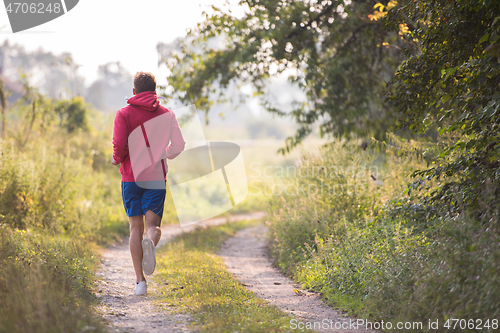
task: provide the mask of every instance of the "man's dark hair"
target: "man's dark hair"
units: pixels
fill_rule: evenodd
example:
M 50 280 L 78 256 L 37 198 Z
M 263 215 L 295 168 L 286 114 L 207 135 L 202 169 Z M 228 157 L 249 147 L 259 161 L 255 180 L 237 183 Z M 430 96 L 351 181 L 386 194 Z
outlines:
M 137 72 L 134 77 L 133 82 L 134 87 L 136 94 L 138 94 L 145 91 L 156 91 L 156 81 L 154 75 L 148 72 Z

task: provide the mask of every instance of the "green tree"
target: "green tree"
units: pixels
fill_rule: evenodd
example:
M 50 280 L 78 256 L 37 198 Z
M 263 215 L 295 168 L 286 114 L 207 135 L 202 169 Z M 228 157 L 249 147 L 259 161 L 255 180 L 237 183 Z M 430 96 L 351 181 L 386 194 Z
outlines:
M 215 13 L 206 16 L 205 20 L 172 50 L 161 55 L 171 72 L 168 82 L 171 87 L 165 90 L 166 97 L 175 98 L 186 104 L 195 104 L 198 108 L 208 112 L 212 104 L 220 100 L 223 93 L 231 84 L 245 82 L 252 84 L 257 95 L 262 97 L 262 104 L 268 111 L 284 116 L 291 116 L 300 126 L 296 134 L 286 140 L 286 150 L 291 149 L 313 130 L 313 125 L 319 123 L 320 134 L 357 132 L 381 137 L 397 121 L 383 101 L 386 85 L 403 59 L 399 50 L 403 43 L 404 25 L 397 33 L 386 30 L 382 19 L 390 8 L 396 5 L 396 1 L 382 4 L 375 0 L 351 1 L 242 0 L 239 4 L 245 9 L 246 14 L 240 19 L 228 11 L 213 7 Z M 283 110 L 264 98 L 269 77 L 287 75 L 290 81 L 303 89 L 307 97 L 307 102 L 296 103 L 292 110 Z M 167 48 L 159 45 L 159 52 Z
M 432 126 L 437 126 L 443 136 L 455 137 L 454 142 L 443 145 L 437 155 L 428 154 L 430 163 L 429 169 L 413 173 L 417 180 L 412 186 L 419 188 L 434 179 L 444 180 L 443 185 L 434 190 L 425 202 L 428 210 L 436 212 L 438 207 L 453 215 L 466 211 L 473 212 L 476 217 L 499 213 L 497 199 L 500 194 L 500 134 L 499 130 L 500 82 L 500 42 L 500 2 L 496 0 L 458 0 L 454 1 L 412 0 L 405 5 L 390 11 L 387 22 L 394 29 L 405 23 L 416 26 L 408 37 L 415 41 L 405 50 L 409 58 L 401 64 L 393 81 L 393 89 L 387 101 L 402 115 L 402 125 L 407 125 L 417 132 L 424 133 Z
M 62 100 L 57 102 L 55 108 L 55 112 L 59 115 L 60 121 L 60 126 L 66 129 L 70 133 L 71 133 L 78 129 L 81 129 L 85 131 L 88 130 L 88 107 L 82 97 L 76 97 L 70 100 Z

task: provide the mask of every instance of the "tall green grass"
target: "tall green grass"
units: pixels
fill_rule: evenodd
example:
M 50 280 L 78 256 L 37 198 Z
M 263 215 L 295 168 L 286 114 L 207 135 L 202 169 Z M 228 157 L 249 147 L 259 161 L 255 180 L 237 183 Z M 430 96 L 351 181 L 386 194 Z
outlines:
M 499 314 L 500 239 L 498 216 L 486 213 L 481 221 L 471 219 L 465 210 L 460 216 L 433 215 L 432 221 L 422 214 L 418 200 L 426 193 L 410 193 L 405 190 L 410 179 L 405 176 L 412 170 L 425 168 L 425 164 L 413 152 L 418 144 L 411 142 L 402 142 L 392 138 L 398 146 L 390 148 L 386 145 L 370 144 L 367 149 L 361 140 L 337 140 L 324 147 L 318 155 L 304 155 L 299 171 L 303 175 L 285 181 L 291 191 L 272 197 L 269 220 L 273 251 L 279 266 L 307 288 L 321 291 L 332 305 L 343 310 L 349 310 L 351 314 L 375 320 L 404 321 L 417 320 L 424 323 L 424 330 L 433 331 L 426 326 L 429 319 L 441 321 L 441 327 L 435 331 L 445 331 L 443 324 L 450 318 L 489 320 L 490 324 Z M 428 187 L 440 187 L 440 182 L 429 182 Z M 320 191 L 322 185 L 324 189 L 337 187 L 339 191 Z M 340 191 L 357 186 L 358 191 Z M 496 210 L 484 206 L 484 212 Z M 325 174 L 324 169 L 335 171 Z
M 396 161 L 379 152 L 362 148 L 363 140 L 339 140 L 324 147 L 315 155 L 304 153 L 300 164 L 292 176 L 281 180 L 281 191 L 276 190 L 271 202 L 270 220 L 273 242 L 273 250 L 282 268 L 291 273 L 295 270 L 295 263 L 310 255 L 312 250 L 316 250 L 318 242 L 331 236 L 341 239 L 354 230 L 360 230 L 369 226 L 382 209 L 384 203 L 402 191 L 405 181 L 403 169 L 409 168 L 409 162 Z
M 14 140 L 0 140 L 0 153 L 2 157 L 0 161 L 0 222 L 12 228 L 24 229 L 32 228 L 56 235 L 67 235 L 73 237 L 84 237 L 88 240 L 93 241 L 105 242 L 113 239 L 114 235 L 105 231 L 118 230 L 123 224 L 124 220 L 122 212 L 119 178 L 108 173 L 95 171 L 92 166 L 92 160 L 82 156 L 75 158 L 71 156 L 70 150 L 65 154 L 59 152 L 52 142 L 35 142 L 21 150 L 15 144 Z
M 92 272 L 96 262 L 94 257 L 82 240 L 64 240 L 29 231 L 15 230 L 10 230 L 3 226 L 0 230 L 0 262 L 1 266 L 0 275 L 0 332 L 104 332 L 104 326 L 99 318 L 94 315 L 91 307 L 94 297 L 91 291 L 94 279 Z
M 92 252 L 96 244 L 106 244 L 119 238 L 128 232 L 128 225 L 121 201 L 119 172 L 109 163 L 111 136 L 110 123 L 89 109 L 81 110 L 88 117 L 85 128 L 68 130 L 63 122 L 58 122 L 55 110 L 58 102 L 37 96 L 32 104 L 26 104 L 22 101 L 10 109 L 6 137 L 0 140 L 0 332 L 105 332 L 100 316 L 95 315 L 92 305 L 95 300 L 92 292 L 97 259 Z M 77 100 L 78 105 L 84 106 L 81 100 Z

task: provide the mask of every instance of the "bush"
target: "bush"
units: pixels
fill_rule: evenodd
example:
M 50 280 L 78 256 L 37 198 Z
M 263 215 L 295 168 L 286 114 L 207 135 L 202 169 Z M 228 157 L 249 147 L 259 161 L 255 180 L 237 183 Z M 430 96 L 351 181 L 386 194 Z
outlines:
M 269 221 L 273 252 L 280 267 L 290 274 L 305 287 L 319 291 L 337 308 L 350 310 L 352 315 L 387 321 L 421 321 L 426 331 L 426 321 L 439 319 L 441 326 L 449 318 L 492 320 L 499 316 L 500 237 L 496 207 L 490 207 L 491 201 L 482 207 L 484 219 L 477 219 L 475 214 L 450 215 L 445 208 L 433 210 L 432 215 L 419 204 L 426 193 L 414 193 L 404 190 L 409 179 L 401 175 L 422 167 L 423 162 L 411 153 L 417 145 L 413 142 L 402 142 L 392 138 L 398 147 L 378 151 L 361 149 L 361 140 L 333 142 L 321 150 L 320 156 L 305 155 L 301 165 L 303 176 L 287 184 L 297 189 L 306 184 L 361 184 L 365 190 L 341 195 L 318 191 L 313 193 L 297 191 L 293 194 L 272 198 Z M 325 166 L 346 171 L 348 166 L 360 171 L 376 165 L 379 171 L 376 184 L 370 174 L 347 173 L 320 178 L 315 174 L 304 172 L 315 168 L 319 170 Z M 437 188 L 442 184 L 428 182 L 427 188 Z

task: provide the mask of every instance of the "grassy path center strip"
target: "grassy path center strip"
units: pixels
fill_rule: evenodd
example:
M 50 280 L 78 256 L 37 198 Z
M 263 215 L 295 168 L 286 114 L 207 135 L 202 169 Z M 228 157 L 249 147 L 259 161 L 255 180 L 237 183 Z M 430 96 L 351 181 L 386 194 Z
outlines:
M 190 312 L 196 322 L 198 331 L 208 332 L 296 332 L 301 330 L 288 328 L 291 317 L 280 311 L 276 307 L 268 305 L 249 291 L 226 270 L 222 259 L 215 255 L 221 243 L 233 235 L 236 231 L 256 224 L 256 221 L 250 222 L 245 221 L 208 228 L 196 230 L 190 233 L 183 234 L 157 252 L 157 274 L 155 278 L 158 285 L 158 302 L 171 307 L 181 312 Z

